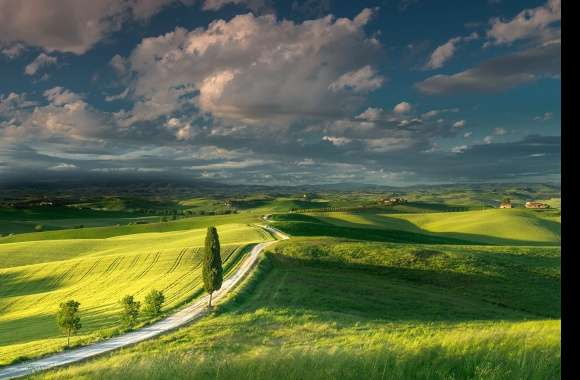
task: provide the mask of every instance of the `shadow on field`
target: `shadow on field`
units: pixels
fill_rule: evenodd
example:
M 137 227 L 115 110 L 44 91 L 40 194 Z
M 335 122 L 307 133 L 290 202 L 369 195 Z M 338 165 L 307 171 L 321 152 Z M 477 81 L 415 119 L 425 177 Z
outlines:
M 560 243 L 555 243 L 498 238 L 480 234 L 475 234 L 448 232 L 432 232 L 424 230 L 409 221 L 381 216 L 383 222 L 391 223 L 394 228 L 370 228 L 365 224 L 351 223 L 340 220 L 336 224 L 330 223 L 309 215 L 289 214 L 287 215 L 277 215 L 276 227 L 294 236 L 310 237 L 315 236 L 326 236 L 368 241 L 425 244 L 486 245 L 518 245 L 541 246 L 556 246 Z M 371 226 L 377 222 L 373 217 L 360 213 L 356 215 L 367 220 Z
M 505 295 L 505 284 L 500 284 L 497 277 L 480 274 L 465 274 L 456 272 L 380 266 L 299 259 L 277 254 L 269 254 L 266 264 L 269 268 L 252 291 L 241 305 L 244 312 L 266 308 L 273 309 L 280 308 L 291 314 L 315 313 L 320 319 L 336 320 L 335 312 L 344 316 L 349 315 L 354 320 L 375 320 L 384 322 L 461 322 L 483 320 L 503 320 L 518 321 L 559 317 L 559 312 L 547 315 L 545 305 L 556 302 L 552 300 L 543 301 L 523 299 L 517 293 Z M 437 253 L 425 251 L 426 256 Z
M 59 288 L 59 280 L 58 276 L 45 276 L 32 279 L 27 277 L 31 274 L 23 275 L 16 272 L 9 272 L 7 273 L 0 273 L 0 300 L 6 297 L 15 297 L 43 293 Z M 3 309 L 0 305 L 0 311 Z
M 55 315 L 45 314 L 39 315 L 31 316 L 14 320 L 0 321 L 0 347 L 6 345 L 27 343 L 41 339 L 53 338 L 55 334 L 59 334 L 56 322 Z

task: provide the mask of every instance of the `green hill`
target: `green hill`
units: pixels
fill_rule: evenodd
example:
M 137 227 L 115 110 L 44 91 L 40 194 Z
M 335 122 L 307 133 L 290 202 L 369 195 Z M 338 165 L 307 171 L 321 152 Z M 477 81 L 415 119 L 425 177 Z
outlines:
M 519 209 L 490 209 L 481 211 L 447 212 L 412 214 L 348 213 L 344 212 L 317 214 L 311 215 L 324 222 L 341 227 L 372 229 L 379 229 L 429 235 L 487 244 L 522 245 L 536 245 L 541 244 L 560 245 L 560 223 L 553 218 L 549 218 L 541 212 Z
M 0 364 L 5 364 L 21 356 L 35 356 L 60 349 L 66 341 L 58 330 L 55 321 L 55 314 L 60 302 L 73 298 L 80 302 L 83 328 L 73 342 L 81 342 L 95 339 L 100 335 L 108 335 L 118 327 L 119 300 L 126 294 L 134 294 L 140 301 L 152 288 L 164 291 L 166 298 L 166 307 L 170 309 L 195 296 L 201 289 L 201 257 L 205 229 L 143 233 L 98 239 L 81 239 L 47 240 L 0 244 L 0 352 Z M 218 227 L 223 249 L 222 256 L 227 270 L 233 267 L 248 249 L 241 249 L 251 243 L 272 239 L 262 229 L 243 224 L 226 224 Z
M 547 379 L 560 378 L 560 256 L 558 247 L 502 247 L 419 245 L 355 242 L 340 242 L 333 239 L 293 239 L 275 245 L 251 281 L 228 303 L 212 316 L 166 336 L 91 361 L 37 376 L 44 379 L 82 378 L 87 379 L 207 379 L 393 379 Z

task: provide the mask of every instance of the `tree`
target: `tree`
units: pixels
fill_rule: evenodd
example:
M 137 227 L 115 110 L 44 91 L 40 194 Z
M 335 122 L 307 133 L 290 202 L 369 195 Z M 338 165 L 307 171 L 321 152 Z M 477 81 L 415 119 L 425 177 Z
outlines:
M 219 290 L 221 287 L 223 279 L 223 274 L 222 263 L 220 253 L 220 244 L 217 229 L 213 226 L 208 227 L 205 242 L 205 248 L 203 266 L 203 277 L 204 289 L 210 294 L 208 307 L 211 308 L 211 304 L 213 292 Z
M 126 327 L 132 328 L 135 324 L 139 315 L 140 303 L 139 301 L 135 301 L 133 295 L 126 295 L 120 302 L 123 309 L 121 313 L 121 320 Z
M 70 300 L 66 302 L 60 303 L 58 312 L 57 313 L 57 323 L 59 327 L 67 336 L 67 346 L 71 345 L 70 344 L 70 336 L 76 333 L 82 326 L 80 322 L 79 309 L 80 303 L 74 300 Z
M 156 290 L 152 290 L 145 298 L 144 312 L 148 315 L 153 317 L 158 316 L 161 312 L 162 306 L 165 300 L 164 294 L 160 291 Z

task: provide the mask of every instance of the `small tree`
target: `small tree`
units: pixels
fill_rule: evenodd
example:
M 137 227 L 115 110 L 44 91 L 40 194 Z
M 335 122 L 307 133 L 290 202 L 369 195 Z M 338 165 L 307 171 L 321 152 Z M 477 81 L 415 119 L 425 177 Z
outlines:
M 164 294 L 160 291 L 156 290 L 152 290 L 145 298 L 144 313 L 152 317 L 158 316 L 161 312 L 162 306 L 165 300 Z
M 221 287 L 223 279 L 223 274 L 222 263 L 220 253 L 220 245 L 218 233 L 215 227 L 212 226 L 207 228 L 207 233 L 205 241 L 205 249 L 203 265 L 203 275 L 204 289 L 210 294 L 208 307 L 211 308 L 211 304 L 213 292 L 219 290 Z
M 66 302 L 60 303 L 58 312 L 57 313 L 57 323 L 59 327 L 67 336 L 67 346 L 71 345 L 70 344 L 70 336 L 76 333 L 82 326 L 80 322 L 79 309 L 80 303 L 74 300 L 70 300 Z
M 132 328 L 136 323 L 137 319 L 139 315 L 140 303 L 139 301 L 135 301 L 133 295 L 126 295 L 120 302 L 123 309 L 121 313 L 121 320 L 123 324 L 129 328 Z

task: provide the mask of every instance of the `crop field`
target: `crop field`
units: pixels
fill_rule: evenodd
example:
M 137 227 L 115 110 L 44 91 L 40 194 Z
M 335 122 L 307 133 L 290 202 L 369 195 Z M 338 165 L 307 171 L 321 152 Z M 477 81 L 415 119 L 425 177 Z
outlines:
M 344 212 L 314 213 L 310 215 L 324 222 L 341 227 L 393 230 L 415 233 L 489 244 L 546 245 L 560 245 L 560 226 L 559 219 L 552 218 L 550 213 L 540 211 L 516 209 L 492 209 L 477 211 L 425 213 L 398 213 L 394 214 L 378 213 L 352 213 Z
M 43 379 L 102 378 L 145 379 L 183 378 L 258 379 L 334 378 L 349 379 L 555 379 L 560 377 L 560 251 L 558 247 L 513 247 L 409 244 L 341 241 L 333 238 L 292 238 L 273 247 L 249 282 L 226 304 L 211 317 L 168 335 L 88 362 L 36 376 Z
M 111 333 L 118 327 L 119 300 L 126 294 L 133 294 L 139 301 L 152 289 L 162 290 L 166 297 L 165 309 L 171 309 L 196 295 L 200 291 L 201 271 L 200 264 L 205 228 L 198 229 L 128 234 L 106 238 L 64 239 L 53 239 L 52 232 L 33 234 L 40 240 L 0 244 L 0 346 L 0 364 L 5 364 L 22 357 L 32 357 L 60 349 L 66 341 L 56 327 L 55 314 L 60 302 L 74 298 L 81 303 L 82 328 L 74 343 L 86 342 Z M 225 224 L 218 227 L 222 245 L 222 256 L 226 270 L 234 266 L 246 251 L 248 244 L 271 239 L 270 235 L 261 229 L 245 224 Z
M 235 223 L 254 223 L 259 221 L 259 214 L 249 214 L 242 214 L 196 217 L 180 219 L 161 223 L 138 224 L 130 225 L 111 226 L 64 230 L 28 233 L 24 233 L 0 238 L 0 244 L 4 243 L 46 240 L 90 239 L 102 239 L 125 235 L 147 233 L 157 233 L 179 231 L 184 231 L 193 229 L 204 228 L 211 225 L 219 225 Z

